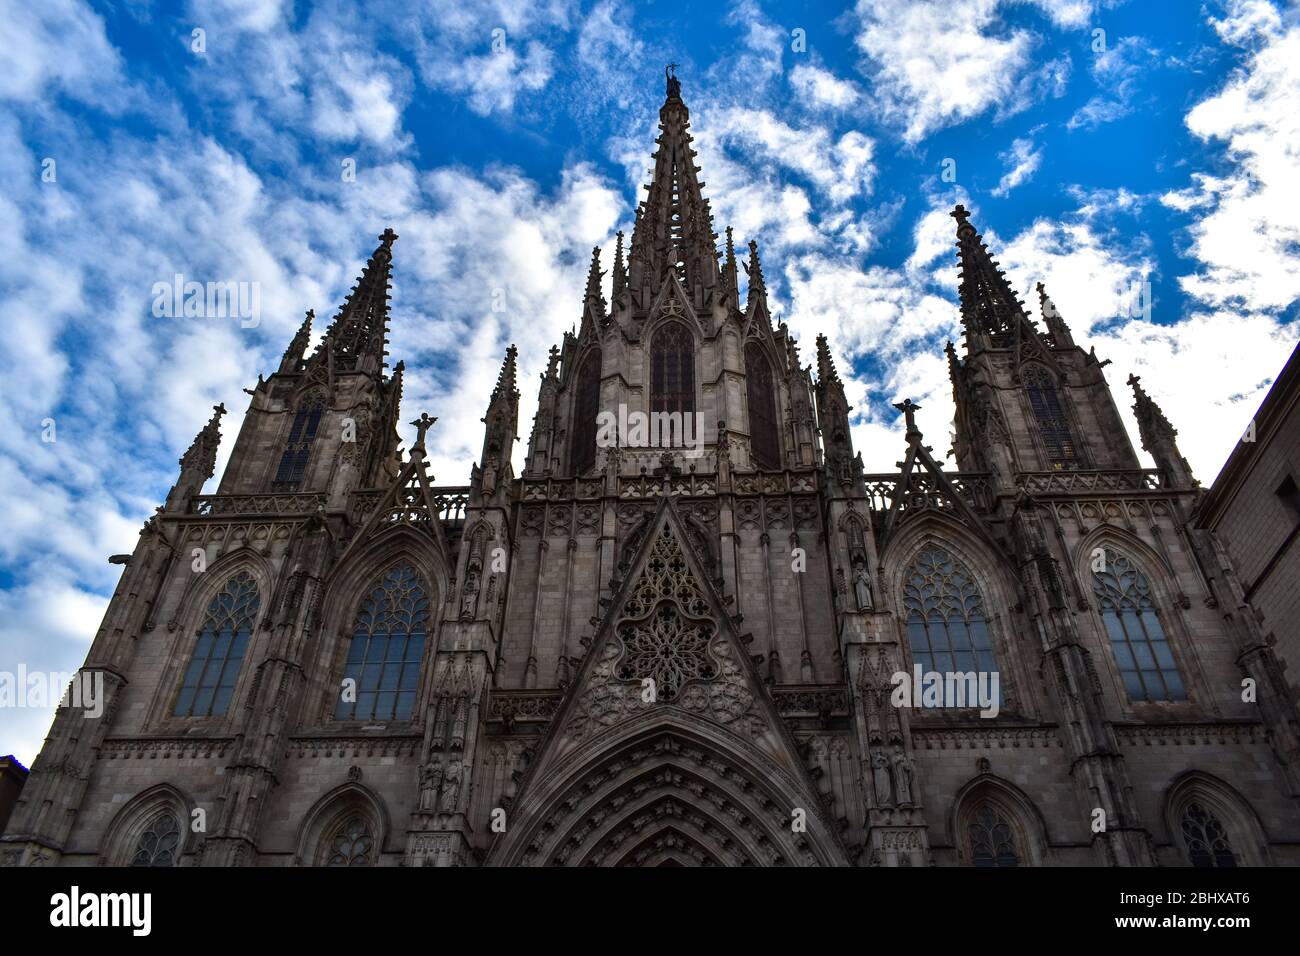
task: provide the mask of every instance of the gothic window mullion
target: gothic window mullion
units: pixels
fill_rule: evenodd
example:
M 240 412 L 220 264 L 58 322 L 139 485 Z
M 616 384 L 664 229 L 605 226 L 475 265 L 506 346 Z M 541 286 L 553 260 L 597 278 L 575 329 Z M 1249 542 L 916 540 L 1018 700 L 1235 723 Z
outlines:
M 372 586 L 358 612 L 346 656 L 338 700 L 334 712 L 334 719 L 376 721 L 408 720 L 413 713 L 419 673 L 423 662 L 430 601 L 413 568 L 403 565 L 390 570 Z
M 210 603 L 204 621 L 197 630 L 194 651 L 184 674 L 173 712 L 178 717 L 224 716 L 229 705 L 260 605 L 256 582 L 250 573 L 242 571 L 232 577 Z

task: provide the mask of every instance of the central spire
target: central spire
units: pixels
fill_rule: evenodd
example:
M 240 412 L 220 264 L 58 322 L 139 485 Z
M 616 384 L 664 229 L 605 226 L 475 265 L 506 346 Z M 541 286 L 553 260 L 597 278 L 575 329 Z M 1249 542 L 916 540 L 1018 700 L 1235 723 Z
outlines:
M 636 295 L 648 290 L 647 299 L 657 292 L 671 272 L 689 291 L 702 293 L 718 285 L 718 254 L 710 207 L 702 192 L 703 183 L 696 178 L 700 170 L 694 163 L 697 152 L 692 149 L 688 109 L 681 98 L 681 84 L 675 73 L 675 63 L 665 68 L 666 98 L 661 110 L 652 181 L 645 186 L 648 195 L 638 208 L 629 257 L 629 286 Z

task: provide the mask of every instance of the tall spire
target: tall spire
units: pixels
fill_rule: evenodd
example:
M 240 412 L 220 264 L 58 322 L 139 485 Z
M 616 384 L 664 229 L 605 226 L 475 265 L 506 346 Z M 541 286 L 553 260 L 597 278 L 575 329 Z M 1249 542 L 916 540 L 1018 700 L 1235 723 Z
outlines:
M 816 343 L 818 382 L 819 387 L 824 383 L 839 383 L 839 377 L 829 349 L 828 340 L 824 334 L 819 334 L 816 339 Z
M 1141 378 L 1131 374 L 1127 381 L 1133 390 L 1135 400 L 1133 411 L 1137 420 L 1143 448 L 1152 456 L 1165 479 L 1166 486 L 1177 488 L 1190 488 L 1199 486 L 1185 458 L 1181 455 L 1176 442 L 1177 433 L 1161 409 L 1139 384 Z
M 968 335 L 978 333 L 993 335 L 1018 334 L 1023 325 L 1028 325 L 1022 302 L 1012 290 L 997 262 L 992 259 L 980 235 L 969 221 L 969 212 L 959 203 L 950 215 L 957 221 L 957 243 L 961 268 L 959 289 L 962 317 Z
M 597 245 L 593 250 L 587 281 L 585 298 L 587 303 L 593 305 L 599 304 L 599 311 L 603 316 L 606 304 L 602 292 L 602 280 L 604 273 L 600 267 L 600 249 Z
M 727 226 L 725 232 L 726 238 L 723 274 L 725 286 L 731 302 L 734 306 L 738 308 L 738 266 L 735 252 L 732 226 Z
M 370 258 L 340 311 L 331 324 L 321 344 L 311 359 L 312 363 L 324 360 L 326 349 L 332 353 L 336 371 L 366 371 L 378 374 L 383 369 L 389 311 L 392 244 L 399 237 L 390 227 L 379 236 L 380 244 Z
M 517 402 L 520 393 L 516 387 L 517 373 L 517 347 L 512 343 L 508 348 L 491 397 L 491 403 L 495 404 L 499 398 L 505 397 L 507 401 Z
M 703 183 L 697 179 L 696 152 L 690 147 L 689 112 L 681 97 L 680 83 L 671 66 L 666 70 L 667 97 L 660 111 L 660 122 L 652 181 L 646 185 L 647 196 L 639 206 L 631 243 L 629 282 L 637 295 L 648 288 L 650 297 L 656 293 L 670 272 L 675 272 L 688 290 L 702 294 L 718 284 L 718 255 L 709 204 L 702 194 Z
M 758 244 L 756 240 L 751 239 L 749 243 L 750 260 L 745 266 L 748 277 L 747 311 L 751 311 L 757 302 L 766 302 L 766 288 L 759 255 Z
M 616 303 L 627 285 L 627 273 L 624 255 L 624 234 L 621 230 L 617 233 L 615 259 L 613 271 L 613 281 L 612 298 Z
M 290 374 L 298 372 L 301 367 L 306 348 L 309 343 L 314 315 L 314 310 L 308 310 L 304 319 L 297 332 L 283 355 L 279 370 L 283 374 Z
M 1058 348 L 1070 347 L 1074 345 L 1071 333 L 1068 326 L 1053 302 L 1048 295 L 1044 283 L 1040 281 L 1036 284 L 1040 302 L 1040 310 L 1053 345 Z
M 220 421 L 226 410 L 223 403 L 213 406 L 213 415 L 205 426 L 200 430 L 187 450 L 179 460 L 180 474 L 176 483 L 170 490 L 164 507 L 169 511 L 182 509 L 190 496 L 200 493 L 203 485 L 214 474 L 216 458 L 220 443 Z
M 514 476 L 510 461 L 513 443 L 517 438 L 517 424 L 519 392 L 517 385 L 517 347 L 512 343 L 508 348 L 484 418 L 485 434 L 480 463 L 473 468 L 471 474 L 472 495 L 489 499 L 504 492 Z

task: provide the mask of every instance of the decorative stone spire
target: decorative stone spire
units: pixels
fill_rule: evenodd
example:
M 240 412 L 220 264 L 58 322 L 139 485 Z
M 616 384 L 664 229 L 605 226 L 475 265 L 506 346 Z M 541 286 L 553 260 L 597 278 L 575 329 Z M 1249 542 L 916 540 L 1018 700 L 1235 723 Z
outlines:
M 326 352 L 332 355 L 335 371 L 363 371 L 378 375 L 384 367 L 388 330 L 392 244 L 399 236 L 389 227 L 379 238 L 380 244 L 370 258 L 309 364 L 326 360 Z
M 280 374 L 291 374 L 300 371 L 303 363 L 306 348 L 309 343 L 314 317 L 314 310 L 308 310 L 300 327 L 283 355 L 279 370 Z
M 818 387 L 833 382 L 840 385 L 838 374 L 830 352 L 827 337 L 823 334 L 819 334 L 816 339 Z
M 166 511 L 183 510 L 189 498 L 201 492 L 203 485 L 214 474 L 216 457 L 220 443 L 220 421 L 226 410 L 223 403 L 213 406 L 214 412 L 210 420 L 199 432 L 183 456 L 179 459 L 180 473 L 178 480 L 169 491 L 165 506 Z
M 1131 374 L 1127 381 L 1133 390 L 1135 400 L 1133 410 L 1138 423 L 1143 448 L 1152 456 L 1163 475 L 1167 486 L 1180 489 L 1199 487 L 1199 482 L 1195 479 L 1185 458 L 1181 455 L 1176 442 L 1177 432 L 1159 407 L 1139 384 L 1141 378 Z
M 723 272 L 724 285 L 731 303 L 738 307 L 738 266 L 734 247 L 732 226 L 728 226 L 725 231 L 726 237 L 726 248 Z
M 757 240 L 751 240 L 749 244 L 750 258 L 745 267 L 748 277 L 748 298 L 747 311 L 751 311 L 757 302 L 766 303 L 766 288 L 758 248 Z
M 1039 295 L 1041 313 L 1053 345 L 1058 348 L 1072 347 L 1074 344 L 1070 330 L 1060 313 L 1046 292 L 1045 284 L 1041 281 L 1036 284 Z
M 559 385 L 559 368 L 561 353 L 559 347 L 551 346 L 546 370 L 541 376 L 537 408 L 529 440 L 525 471 L 526 476 L 541 476 L 551 471 L 551 452 L 554 440 L 555 408 Z
M 992 335 L 1000 335 L 1018 332 L 1022 323 L 1029 324 L 1021 301 L 1013 292 L 997 262 L 992 259 L 980 235 L 969 221 L 969 212 L 959 203 L 950 215 L 957 221 L 957 242 L 960 265 L 960 282 L 959 289 L 962 317 L 968 335 L 980 333 Z
M 638 209 L 631 242 L 629 285 L 644 305 L 656 294 L 670 272 L 675 272 L 687 290 L 703 294 L 718 285 L 718 257 L 709 202 L 702 195 L 704 183 L 697 178 L 696 151 L 691 148 L 692 139 L 689 133 L 689 112 L 680 95 L 680 83 L 670 66 L 667 71 L 667 97 L 660 111 L 660 134 L 657 140 L 652 181 L 646 185 L 647 196 Z
M 613 301 L 616 303 L 627 286 L 627 270 L 624 255 L 624 234 L 621 230 L 617 233 L 616 242 L 615 261 L 613 271 L 613 288 L 612 293 Z

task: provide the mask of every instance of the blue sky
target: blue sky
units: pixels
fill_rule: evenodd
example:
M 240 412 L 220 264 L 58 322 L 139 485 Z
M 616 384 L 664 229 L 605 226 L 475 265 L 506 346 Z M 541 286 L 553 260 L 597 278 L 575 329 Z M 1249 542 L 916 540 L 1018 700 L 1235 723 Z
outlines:
M 430 439 L 438 479 L 463 484 L 480 439 L 479 422 L 506 344 L 520 345 L 524 442 L 548 348 L 577 320 L 591 247 L 611 253 L 647 175 L 666 62 L 677 62 L 718 230 L 734 225 L 738 246 L 758 238 L 772 302 L 811 355 L 814 335 L 829 335 L 855 408 L 855 440 L 870 470 L 890 470 L 904 442 L 890 403 L 911 396 L 935 450 L 945 450 L 952 411 L 941 344 L 958 333 L 951 206 L 961 200 L 1028 302 L 1042 279 L 1082 345 L 1097 348 L 1131 425 L 1124 379 L 1136 371 L 1179 430 L 1184 453 L 1208 485 L 1296 342 L 1300 289 L 1300 25 L 1294 5 L 1256 0 L 997 0 L 685 3 L 554 0 L 550 2 L 306 4 L 258 0 L 0 3 L 0 292 L 6 305 L 0 435 L 0 670 L 74 671 L 83 658 L 120 571 L 104 557 L 133 549 L 138 530 L 175 478 L 177 458 L 220 400 L 230 409 L 220 469 L 256 375 L 270 373 L 306 309 L 331 317 L 385 225 L 397 230 L 392 357 L 406 359 L 405 416 L 439 415 Z M 153 285 L 179 273 L 192 280 L 258 283 L 259 322 L 153 316 Z M 49 724 L 49 709 L 0 709 L 0 749 L 31 761 Z M 1149 310 L 1132 308 L 1134 283 L 1150 282 Z

